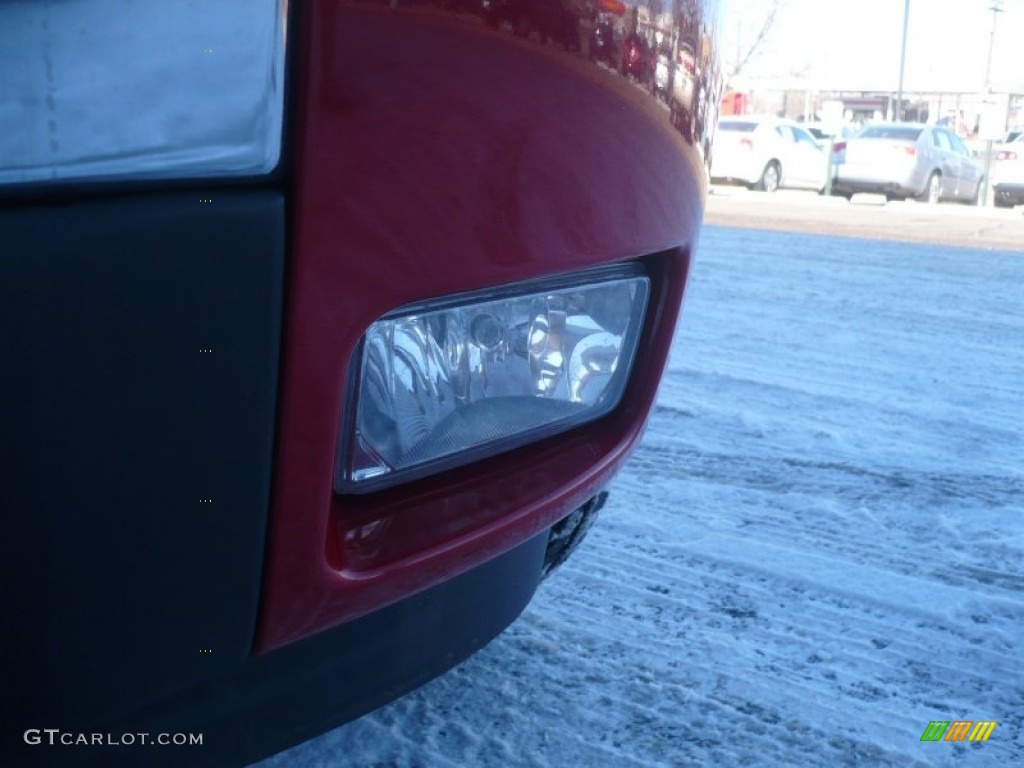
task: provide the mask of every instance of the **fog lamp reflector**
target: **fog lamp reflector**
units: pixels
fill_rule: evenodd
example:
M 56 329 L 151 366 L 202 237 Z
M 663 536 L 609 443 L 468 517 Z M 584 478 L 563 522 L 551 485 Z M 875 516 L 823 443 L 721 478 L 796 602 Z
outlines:
M 592 280 L 585 285 L 559 284 L 546 290 L 535 283 L 516 294 L 467 296 L 437 310 L 427 306 L 394 312 L 373 323 L 363 337 L 350 399 L 353 408 L 343 429 L 335 485 L 339 492 L 368 491 L 498 453 L 599 418 L 614 408 L 625 390 L 650 287 L 646 276 Z

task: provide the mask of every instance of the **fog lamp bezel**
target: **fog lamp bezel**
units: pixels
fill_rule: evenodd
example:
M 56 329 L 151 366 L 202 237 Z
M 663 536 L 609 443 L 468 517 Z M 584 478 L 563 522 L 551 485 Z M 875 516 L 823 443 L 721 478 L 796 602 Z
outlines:
M 574 429 L 590 425 L 613 412 L 627 395 L 652 300 L 653 279 L 641 261 L 631 261 L 471 291 L 457 293 L 403 305 L 380 316 L 367 326 L 353 352 L 348 366 L 333 475 L 333 491 L 340 495 L 365 495 L 487 459 Z M 622 356 L 617 364 L 615 376 L 621 376 L 621 386 L 617 396 L 588 411 L 585 420 L 563 420 L 545 424 L 499 439 L 470 447 L 405 468 L 357 481 L 348 478 L 347 460 L 354 450 L 353 443 L 357 436 L 358 392 L 368 331 L 375 322 L 395 320 L 412 315 L 439 312 L 474 304 L 512 299 L 548 292 L 595 287 L 601 283 L 642 278 L 637 321 L 628 327 L 623 337 Z

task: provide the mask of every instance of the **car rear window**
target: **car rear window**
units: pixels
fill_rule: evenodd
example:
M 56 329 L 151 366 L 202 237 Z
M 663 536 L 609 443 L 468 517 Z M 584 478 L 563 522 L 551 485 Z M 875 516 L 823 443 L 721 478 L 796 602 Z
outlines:
M 873 138 L 888 139 L 908 141 L 916 141 L 924 128 L 897 126 L 882 126 L 870 126 L 864 129 L 858 134 L 857 138 Z
M 756 122 L 742 121 L 722 121 L 719 125 L 719 130 L 726 131 L 747 132 L 751 132 L 756 129 L 758 124 Z

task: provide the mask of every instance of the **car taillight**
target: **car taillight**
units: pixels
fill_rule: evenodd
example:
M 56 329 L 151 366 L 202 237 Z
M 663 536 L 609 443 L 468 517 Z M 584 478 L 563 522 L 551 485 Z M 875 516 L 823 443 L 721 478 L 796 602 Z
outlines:
M 911 145 L 897 145 L 906 155 L 911 156 L 916 156 L 916 147 Z
M 741 138 L 739 142 L 740 147 L 744 148 L 748 150 L 753 150 L 753 143 L 752 139 L 748 138 Z
M 649 279 L 630 267 L 575 275 L 544 284 L 532 283 L 400 309 L 373 323 L 363 336 L 351 381 L 339 447 L 335 486 L 338 492 L 364 492 L 514 448 L 598 418 L 616 407 L 623 393 L 639 337 L 649 290 Z

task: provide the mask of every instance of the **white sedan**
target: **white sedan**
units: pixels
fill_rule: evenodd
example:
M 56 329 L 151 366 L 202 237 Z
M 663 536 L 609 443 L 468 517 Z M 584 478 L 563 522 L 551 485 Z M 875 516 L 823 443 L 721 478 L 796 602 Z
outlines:
M 993 173 L 994 203 L 996 207 L 1011 207 L 1024 204 L 1024 133 L 1017 136 L 1013 141 L 1000 147 L 996 155 Z
M 711 177 L 712 182 L 741 183 L 753 189 L 772 192 L 782 187 L 804 188 L 819 191 L 825 187 L 828 173 L 828 157 L 809 132 L 795 122 L 775 117 L 737 116 L 722 118 L 719 123 L 712 154 Z

